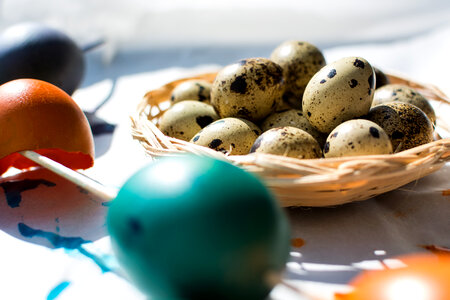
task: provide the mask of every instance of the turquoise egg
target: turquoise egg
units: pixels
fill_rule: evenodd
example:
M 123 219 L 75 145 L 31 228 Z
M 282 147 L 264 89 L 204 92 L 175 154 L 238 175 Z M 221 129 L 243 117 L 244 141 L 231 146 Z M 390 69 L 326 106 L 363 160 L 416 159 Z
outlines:
M 290 248 L 290 230 L 287 218 L 274 197 L 257 177 L 227 162 L 210 158 L 186 155 L 161 159 L 149 164 L 133 175 L 123 186 L 109 208 L 107 223 L 114 251 L 119 261 L 137 287 L 155 299 L 264 299 L 270 292 L 274 283 L 268 279 L 283 272 Z

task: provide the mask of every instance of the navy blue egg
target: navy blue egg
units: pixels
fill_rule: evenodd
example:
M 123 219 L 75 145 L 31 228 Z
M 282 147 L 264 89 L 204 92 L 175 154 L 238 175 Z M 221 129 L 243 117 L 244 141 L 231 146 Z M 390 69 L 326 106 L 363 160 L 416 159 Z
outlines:
M 36 23 L 22 23 L 8 28 L 0 34 L 0 84 L 16 79 L 23 78 L 30 78 L 43 80 L 58 86 L 70 95 L 78 88 L 83 78 L 85 70 L 85 62 L 83 52 L 71 38 L 64 33 L 55 29 Z

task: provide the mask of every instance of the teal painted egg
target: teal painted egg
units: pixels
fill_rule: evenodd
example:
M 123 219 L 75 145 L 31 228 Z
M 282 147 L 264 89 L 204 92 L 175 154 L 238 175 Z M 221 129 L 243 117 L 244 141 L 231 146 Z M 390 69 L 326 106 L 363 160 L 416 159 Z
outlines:
M 264 299 L 274 285 L 268 278 L 281 274 L 287 261 L 290 245 L 290 232 L 287 218 L 274 197 L 255 176 L 229 163 L 211 158 L 192 156 L 179 156 L 159 160 L 148 165 L 133 175 L 123 186 L 109 208 L 107 222 L 114 250 L 119 261 L 134 283 L 146 293 L 157 299 Z

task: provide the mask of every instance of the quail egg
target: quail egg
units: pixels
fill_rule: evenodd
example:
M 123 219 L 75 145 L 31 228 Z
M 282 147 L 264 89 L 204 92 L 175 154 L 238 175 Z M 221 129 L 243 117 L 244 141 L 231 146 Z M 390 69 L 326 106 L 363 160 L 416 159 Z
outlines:
M 243 155 L 248 154 L 254 142 L 261 133 L 259 127 L 250 121 L 240 118 L 234 118 L 230 117 L 217 120 L 199 131 L 191 140 L 192 143 L 203 146 L 225 153 L 233 155 Z
M 375 73 L 376 81 L 376 86 L 375 88 L 377 89 L 381 87 L 390 83 L 390 80 L 386 74 L 381 70 L 379 68 L 373 67 Z
M 268 116 L 261 124 L 261 128 L 263 132 L 268 130 L 272 128 L 288 126 L 299 128 L 305 131 L 313 136 L 317 140 L 320 145 L 324 144 L 326 139 L 326 135 L 313 128 L 301 110 L 295 109 L 290 109 L 283 111 L 274 113 Z
M 186 100 L 174 104 L 164 113 L 159 121 L 159 129 L 166 135 L 183 140 L 188 141 L 200 130 L 215 120 L 219 119 L 219 117 L 212 106 L 198 101 Z
M 322 155 L 322 151 L 320 146 L 318 143 L 310 134 L 303 130 L 295 127 L 286 126 L 286 127 L 273 128 L 265 132 L 258 137 L 249 152 L 274 154 L 284 156 L 302 159 L 320 158 Z
M 376 123 L 385 130 L 391 140 L 394 152 L 397 152 L 412 148 L 433 141 L 433 127 L 431 122 L 422 110 L 411 104 L 398 102 L 389 102 L 391 103 L 381 104 L 372 108 L 367 116 L 368 119 Z
M 374 71 L 370 64 L 364 59 L 359 57 L 346 57 L 325 66 L 313 76 L 306 87 L 303 98 L 302 109 L 312 126 L 324 133 L 329 133 L 338 125 L 347 120 L 357 118 L 367 114 L 371 106 L 375 81 Z
M 303 93 L 307 84 L 314 74 L 320 70 L 326 64 L 325 59 L 321 51 L 315 46 L 307 42 L 291 40 L 293 41 L 287 41 L 278 46 L 271 54 L 270 59 L 281 66 L 283 70 L 283 74 L 285 81 L 285 91 L 283 97 L 285 101 L 292 105 L 292 107 L 301 109 Z
M 327 139 L 323 150 L 325 158 L 349 156 L 369 155 L 384 154 L 391 154 L 393 150 L 391 142 L 385 131 L 377 124 L 371 121 L 363 119 L 352 119 L 344 122 L 337 126 L 330 134 Z
M 171 104 L 173 104 L 183 100 L 197 100 L 201 102 L 208 103 L 209 105 L 210 99 L 211 83 L 207 81 L 203 80 L 189 80 L 180 84 L 174 88 L 171 94 L 170 100 Z
M 428 117 L 433 124 L 437 123 L 436 122 L 436 116 L 433 108 L 427 99 L 422 95 L 414 89 L 408 86 L 399 84 L 389 84 L 375 90 L 373 102 L 372 106 L 373 106 L 390 102 L 396 102 L 396 101 L 413 104 L 422 110 Z
M 211 94 L 211 103 L 222 118 L 229 117 L 237 117 L 247 119 L 253 122 L 261 120 L 274 111 L 283 94 L 284 84 L 281 67 L 277 64 L 268 59 L 262 58 L 250 58 L 225 67 L 218 73 L 212 85 Z

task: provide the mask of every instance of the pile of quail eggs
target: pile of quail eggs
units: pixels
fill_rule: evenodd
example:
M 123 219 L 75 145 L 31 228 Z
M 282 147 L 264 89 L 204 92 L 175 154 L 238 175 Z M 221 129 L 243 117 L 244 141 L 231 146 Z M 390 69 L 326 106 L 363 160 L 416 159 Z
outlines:
M 269 58 L 248 58 L 227 66 L 220 70 L 212 83 L 199 80 L 189 80 L 177 86 L 172 92 L 170 100 L 171 105 L 158 122 L 159 129 L 166 135 L 232 155 L 243 155 L 254 152 L 266 153 L 303 159 L 382 154 L 390 154 L 431 142 L 436 118 L 434 111 L 428 100 L 415 90 L 405 85 L 390 84 L 387 76 L 362 57 L 345 57 L 327 64 L 321 51 L 314 45 L 301 41 L 286 41 L 273 50 Z

